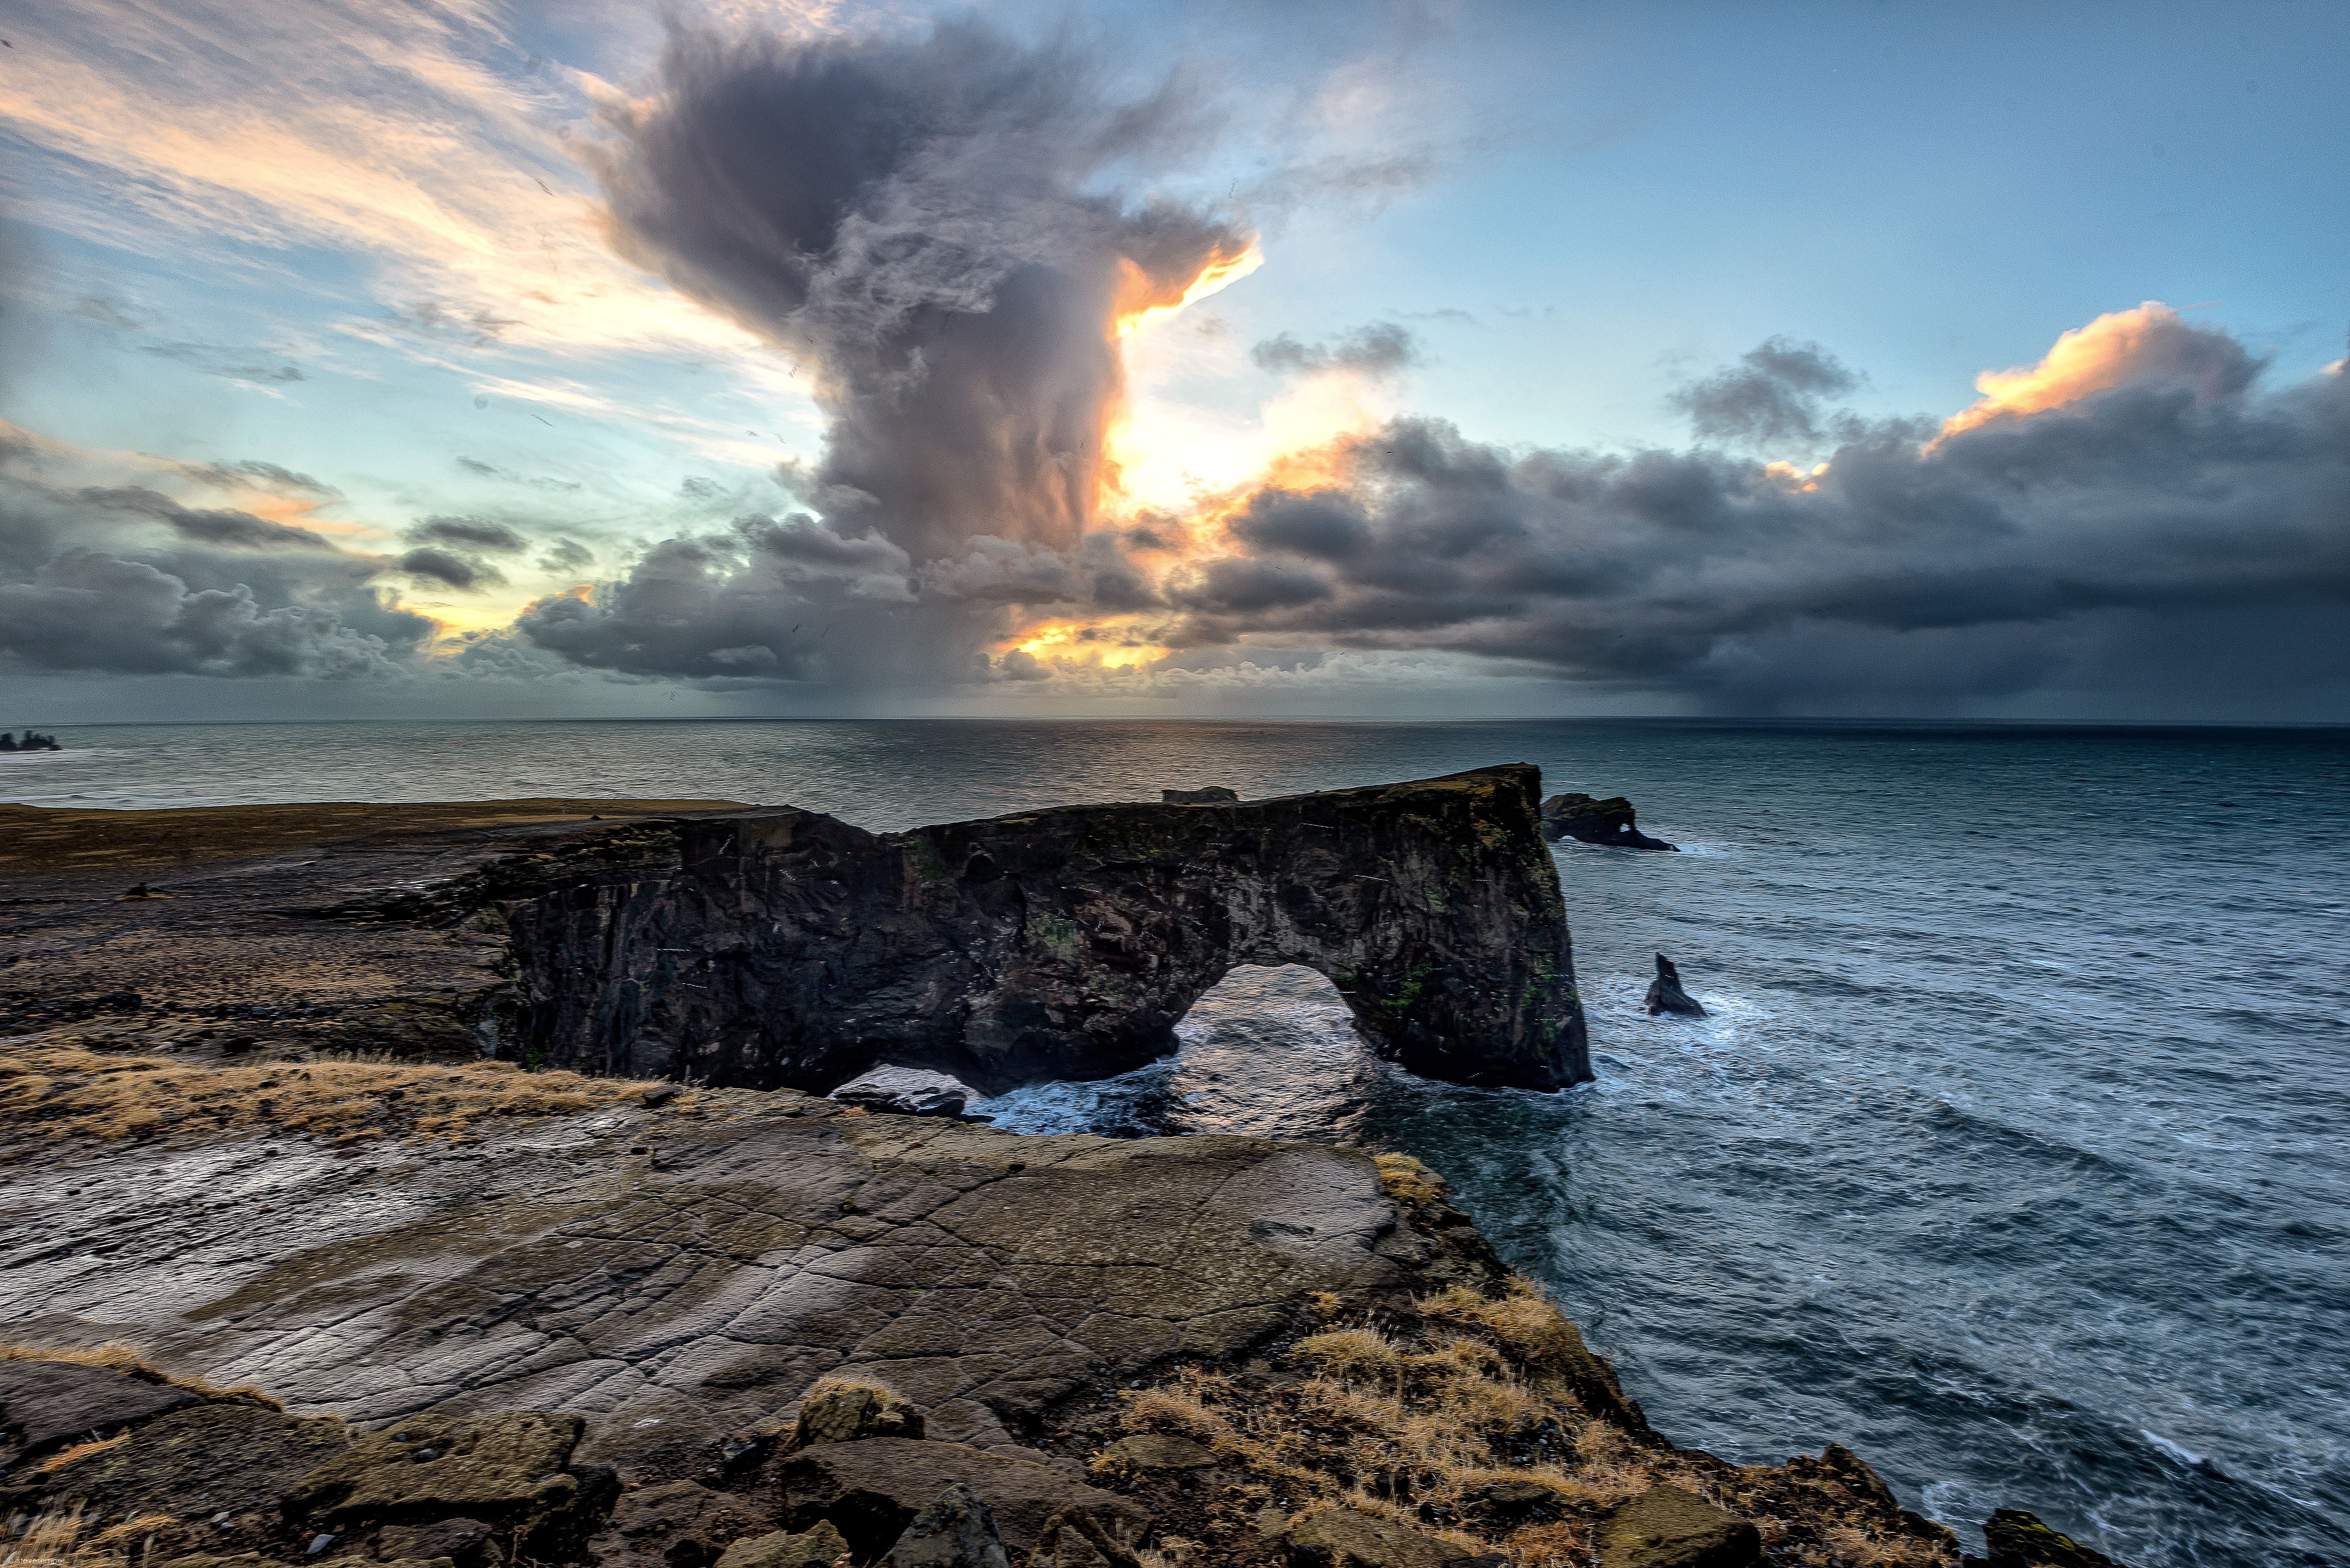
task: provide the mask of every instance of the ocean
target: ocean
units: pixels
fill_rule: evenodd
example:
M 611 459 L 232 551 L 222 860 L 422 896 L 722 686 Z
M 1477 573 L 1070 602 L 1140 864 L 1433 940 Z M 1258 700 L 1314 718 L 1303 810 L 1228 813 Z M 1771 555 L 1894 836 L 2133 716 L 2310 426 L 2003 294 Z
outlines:
M 1558 846 L 1599 1081 L 1557 1095 L 1471 1090 L 1418 1080 L 1365 1056 L 1327 983 L 1302 970 L 1235 971 L 1182 1024 L 1180 1056 L 1101 1084 L 1035 1085 L 974 1106 L 1009 1127 L 1136 1135 L 1223 1131 L 1357 1142 L 1412 1152 L 1440 1169 L 1509 1262 L 1547 1282 L 1664 1433 L 1735 1459 L 1770 1461 L 1839 1440 L 1874 1463 L 1910 1506 L 1972 1535 L 1992 1507 L 2021 1506 L 2134 1567 L 2350 1563 L 2350 732 L 1613 721 L 1447 723 L 869 722 L 60 726 L 67 753 L 0 758 L 0 798 L 46 805 L 139 806 L 334 799 L 420 800 L 541 795 L 712 797 L 811 806 L 877 830 L 1221 783 L 1253 796 L 1414 778 L 1509 761 L 1539 763 L 1546 789 L 1627 795 L 1679 855 Z M 1647 1019 L 1638 1005 L 1658 951 L 1674 958 L 1709 1019 Z

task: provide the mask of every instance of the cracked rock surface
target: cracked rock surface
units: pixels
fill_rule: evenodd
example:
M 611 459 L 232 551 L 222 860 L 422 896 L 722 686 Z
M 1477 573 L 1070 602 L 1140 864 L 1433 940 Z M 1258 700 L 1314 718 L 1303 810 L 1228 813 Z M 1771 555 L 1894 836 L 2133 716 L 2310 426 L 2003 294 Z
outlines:
M 1022 1136 L 938 1119 L 865 1116 L 789 1092 L 702 1091 L 701 1111 L 622 1110 L 556 1119 L 464 1148 L 421 1143 L 333 1152 L 297 1137 L 252 1138 L 172 1149 L 116 1145 L 11 1172 L 0 1220 L 0 1313 L 17 1339 L 82 1345 L 128 1338 L 172 1368 L 270 1388 L 296 1415 L 331 1411 L 372 1428 L 426 1412 L 562 1411 L 586 1418 L 577 1461 L 631 1464 L 794 1418 L 801 1395 L 825 1373 L 871 1376 L 924 1409 L 930 1438 L 1020 1455 L 1019 1433 L 1055 1401 L 1180 1354 L 1226 1355 L 1283 1328 L 1309 1292 L 1422 1289 L 1430 1244 L 1399 1220 L 1369 1157 L 1355 1151 L 1232 1137 L 1137 1140 Z

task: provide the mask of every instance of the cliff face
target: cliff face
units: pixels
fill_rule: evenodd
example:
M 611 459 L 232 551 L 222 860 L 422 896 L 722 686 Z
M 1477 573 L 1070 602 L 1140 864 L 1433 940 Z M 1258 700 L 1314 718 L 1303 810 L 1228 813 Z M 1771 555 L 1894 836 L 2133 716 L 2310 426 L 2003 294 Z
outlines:
M 1171 1053 L 1173 1024 L 1234 965 L 1303 963 L 1333 980 L 1370 1046 L 1417 1074 L 1456 1082 L 1553 1089 L 1591 1076 L 1563 902 L 1540 827 L 1537 769 L 1520 764 L 1414 783 L 1245 803 L 1077 806 L 877 836 L 816 813 L 785 808 L 684 823 L 674 870 L 612 872 L 504 906 L 525 994 L 520 1031 L 553 1063 L 629 1075 L 665 1075 L 737 1085 L 827 1087 L 882 1061 L 938 1066 L 990 1093 L 1034 1080 L 1101 1078 Z

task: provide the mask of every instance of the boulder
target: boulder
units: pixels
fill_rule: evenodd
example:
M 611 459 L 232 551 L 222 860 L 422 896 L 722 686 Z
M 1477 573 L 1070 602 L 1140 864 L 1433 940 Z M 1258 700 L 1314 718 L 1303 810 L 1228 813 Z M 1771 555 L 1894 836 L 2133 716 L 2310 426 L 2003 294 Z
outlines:
M 1146 1470 L 1184 1470 L 1211 1467 L 1218 1463 L 1216 1456 L 1207 1448 L 1189 1438 L 1172 1435 L 1151 1433 L 1127 1437 L 1111 1445 L 1107 1451 L 1132 1469 Z
M 1029 1561 L 1029 1568 L 1141 1568 L 1140 1560 L 1126 1546 L 1110 1535 L 1084 1506 L 1071 1503 L 1055 1511 L 1040 1535 Z
M 882 1560 L 882 1568 L 1010 1568 L 1009 1558 L 987 1505 L 964 1484 L 951 1484 L 909 1524 Z
M 1161 804 L 1175 805 L 1235 805 L 1241 800 L 1236 792 L 1225 786 L 1205 786 L 1195 790 L 1163 789 L 1160 793 Z
M 1983 1527 L 1991 1563 L 2000 1563 L 2002 1553 L 2009 1553 L 2031 1568 L 2121 1568 L 2112 1559 L 2082 1545 L 2042 1522 L 2028 1510 L 1996 1510 Z
M 514 1411 L 475 1417 L 411 1416 L 385 1431 L 356 1434 L 346 1450 L 313 1470 L 287 1493 L 282 1508 L 288 1521 L 330 1531 L 461 1517 L 484 1520 L 515 1534 L 518 1554 L 545 1557 L 602 1516 L 619 1488 L 609 1470 L 573 1471 L 566 1467 L 585 1424 L 575 1413 Z
M 137 1379 L 106 1368 L 58 1360 L 0 1360 L 0 1437 L 9 1447 L 0 1454 L 9 1463 L 38 1457 L 99 1432 L 109 1433 L 199 1402 L 202 1396 L 184 1388 Z
M 1288 1532 L 1289 1542 L 1310 1560 L 1327 1568 L 1457 1568 L 1474 1557 L 1471 1551 L 1389 1521 L 1375 1518 L 1347 1508 L 1332 1508 L 1315 1514 Z
M 851 1550 L 845 1540 L 828 1521 L 821 1521 L 806 1532 L 772 1532 L 735 1542 L 719 1560 L 718 1568 L 832 1568 L 847 1558 Z
M 925 1434 L 923 1417 L 911 1403 L 886 1386 L 846 1378 L 820 1378 L 804 1397 L 795 1430 L 795 1445 L 798 1449 L 877 1438 L 921 1438 Z
M 959 1116 L 975 1092 L 959 1080 L 945 1074 L 920 1068 L 884 1064 L 872 1069 L 830 1091 L 830 1099 L 886 1115 Z
M 1666 956 L 1659 953 L 1656 957 L 1657 973 L 1644 998 L 1645 1012 L 1651 1016 L 1665 1012 L 1691 1017 L 1708 1016 L 1705 1008 L 1683 990 L 1676 967 Z
M 1603 846 L 1659 851 L 1677 851 L 1677 845 L 1641 834 L 1637 827 L 1635 809 L 1627 798 L 1620 796 L 1600 799 L 1585 794 L 1560 794 L 1543 802 L 1541 808 L 1544 836 L 1554 842 L 1563 838 Z
M 1017 1551 L 1029 1552 L 1056 1511 L 1072 1503 L 1082 1505 L 1116 1538 L 1138 1541 L 1151 1521 L 1149 1512 L 1125 1498 L 1090 1487 L 1043 1464 L 995 1455 L 962 1445 L 897 1438 L 869 1438 L 820 1446 L 789 1457 L 777 1469 L 785 1524 L 807 1529 L 820 1519 L 829 1519 L 860 1556 L 877 1555 L 891 1546 L 919 1514 L 958 1481 L 967 1486 L 989 1509 L 1004 1542 Z
M 686 1480 L 622 1492 L 608 1521 L 588 1542 L 588 1556 L 601 1568 L 707 1568 L 738 1540 L 764 1532 L 768 1522 L 748 1511 L 741 1500 Z
M 171 1411 L 134 1430 L 128 1440 L 63 1465 L 48 1478 L 48 1493 L 60 1500 L 78 1499 L 92 1520 L 167 1514 L 184 1519 L 230 1512 L 277 1512 L 283 1498 L 317 1468 L 344 1453 L 348 1435 L 341 1423 L 322 1419 L 299 1419 L 254 1405 L 200 1404 Z
M 495 1531 L 484 1521 L 460 1517 L 435 1521 L 421 1526 L 389 1526 L 380 1531 L 377 1539 L 378 1551 L 389 1558 L 446 1561 L 455 1568 L 492 1568 L 504 1560 L 494 1542 Z
M 1655 1486 L 1614 1510 L 1597 1530 L 1600 1568 L 1746 1568 L 1762 1561 L 1760 1534 L 1753 1524 L 1712 1506 L 1682 1488 L 1668 1484 Z

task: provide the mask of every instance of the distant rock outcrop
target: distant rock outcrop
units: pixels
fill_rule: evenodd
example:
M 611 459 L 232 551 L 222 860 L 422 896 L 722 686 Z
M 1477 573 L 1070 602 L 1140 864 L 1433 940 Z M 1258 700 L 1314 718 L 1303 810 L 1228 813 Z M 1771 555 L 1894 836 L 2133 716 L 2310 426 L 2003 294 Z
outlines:
M 1626 796 L 1601 799 L 1586 794 L 1567 793 L 1552 796 L 1542 804 L 1543 831 L 1548 840 L 1570 838 L 1582 843 L 1648 850 L 1677 851 L 1677 845 L 1641 834 L 1637 827 L 1635 808 Z
M 1161 790 L 1161 803 L 1179 805 L 1236 805 L 1240 798 L 1235 791 L 1224 786 L 1206 786 L 1193 790 Z
M 1656 957 L 1657 973 L 1644 998 L 1645 1012 L 1651 1016 L 1666 1012 L 1687 1017 L 1703 1017 L 1708 1015 L 1706 1010 L 1682 988 L 1676 966 L 1664 955 L 1659 953 Z

